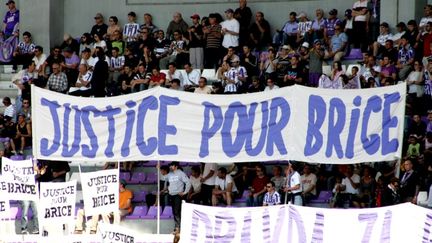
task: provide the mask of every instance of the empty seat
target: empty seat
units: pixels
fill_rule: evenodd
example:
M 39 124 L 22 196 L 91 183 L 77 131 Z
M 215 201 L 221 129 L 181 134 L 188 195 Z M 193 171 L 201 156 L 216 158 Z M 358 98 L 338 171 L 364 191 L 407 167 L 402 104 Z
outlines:
M 310 203 L 329 203 L 329 202 L 332 197 L 332 192 L 330 191 L 321 191 L 317 199 L 310 200 Z
M 128 172 L 120 172 L 120 179 L 125 179 L 123 180 L 129 181 L 130 179 L 130 173 Z
M 139 184 L 144 182 L 145 180 L 145 176 L 144 172 L 134 172 L 131 177 L 129 181 L 130 184 Z
M 132 214 L 126 216 L 126 219 L 138 219 L 144 217 L 146 214 L 147 209 L 146 206 L 136 206 L 133 211 Z
M 20 155 L 14 155 L 10 157 L 11 160 L 15 160 L 16 161 L 20 160 L 24 160 L 24 156 Z
M 173 218 L 173 214 L 172 207 L 170 206 L 165 206 L 165 207 L 160 217 L 162 219 L 168 219 Z
M 363 55 L 361 51 L 362 50 L 358 48 L 354 48 L 350 50 L 349 54 L 344 57 L 345 60 L 361 60 L 363 59 Z
M 157 173 L 151 172 L 152 173 L 148 173 L 144 181 L 142 182 L 145 184 L 153 184 L 157 182 Z
M 144 215 L 140 218 L 147 219 L 155 219 L 157 216 L 158 211 L 156 210 L 158 210 L 156 206 L 151 206 L 148 211 L 147 214 Z M 162 211 L 160 208 L 160 212 Z
M 213 69 L 204 69 L 202 73 L 202 77 L 204 77 L 208 80 L 206 81 L 213 81 L 217 80 L 216 71 Z
M 417 196 L 417 204 L 418 206 L 422 206 L 426 207 L 428 204 L 428 198 L 427 191 L 420 191 Z
M 238 202 L 246 202 L 247 200 L 248 194 L 249 196 L 249 192 L 248 190 L 244 190 L 243 194 L 242 194 L 241 198 L 236 199 L 235 201 Z
M 147 192 L 145 191 L 137 191 L 133 193 L 133 197 L 132 202 L 136 203 L 140 203 L 145 201 L 145 196 L 146 198 Z

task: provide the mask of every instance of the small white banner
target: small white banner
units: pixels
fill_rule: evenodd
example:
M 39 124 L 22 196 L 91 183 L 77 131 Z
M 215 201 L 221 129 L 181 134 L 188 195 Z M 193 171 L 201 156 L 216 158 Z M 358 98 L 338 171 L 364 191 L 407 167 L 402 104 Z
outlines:
M 14 161 L 4 157 L 2 159 L 2 179 L 0 182 L 0 190 L 5 193 L 9 194 L 9 198 L 16 200 L 25 200 L 38 201 L 38 191 L 37 187 L 35 183 L 35 175 L 32 160 L 28 160 Z
M 1 190 L 0 191 L 0 219 L 9 219 L 10 217 L 10 208 L 9 195 Z
M 114 225 L 110 224 L 100 223 L 98 227 L 102 237 L 102 242 L 105 243 L 114 243 L 118 242 L 125 243 L 132 243 L 137 242 L 136 234 L 135 232 L 130 230 L 130 229 L 125 228 L 118 225 Z
M 49 182 L 40 184 L 40 193 L 39 214 L 38 216 L 39 220 L 45 223 L 63 223 L 69 221 L 73 221 L 75 214 L 76 192 L 76 180 L 66 182 Z
M 432 242 L 432 211 L 409 203 L 388 207 L 365 209 L 331 209 L 304 207 L 289 205 L 284 205 L 265 207 L 221 208 L 182 203 L 181 243 L 226 242 L 275 243 L 298 242 L 340 243 L 355 242 L 378 242 L 382 243 L 403 242 Z
M 81 173 L 81 182 L 83 193 L 84 207 L 86 215 L 107 214 L 118 210 L 119 201 L 118 197 L 119 193 L 119 172 L 116 168 L 111 170 L 104 170 L 93 172 Z

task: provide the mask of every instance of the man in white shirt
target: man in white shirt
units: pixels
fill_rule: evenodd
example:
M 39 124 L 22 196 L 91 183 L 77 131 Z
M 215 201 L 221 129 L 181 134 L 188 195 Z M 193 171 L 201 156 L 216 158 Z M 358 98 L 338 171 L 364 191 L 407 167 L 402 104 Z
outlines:
M 263 203 L 263 207 L 264 206 L 278 205 L 281 204 L 280 195 L 275 189 L 275 183 L 272 181 L 271 181 L 267 183 L 266 188 L 267 192 L 264 197 Z
M 290 162 L 286 168 L 285 172 L 287 177 L 287 183 L 284 189 L 285 194 L 286 192 L 285 202 L 287 202 L 288 198 L 289 197 L 292 204 L 296 205 L 301 206 L 303 205 L 303 201 L 301 195 L 302 191 L 300 174 L 296 171 L 297 169 L 297 165 Z
M 226 19 L 226 20 L 221 23 L 222 28 L 221 32 L 223 36 L 222 46 L 227 49 L 231 46 L 234 47 L 238 47 L 239 43 L 239 37 L 240 25 L 238 21 L 233 17 L 234 13 L 233 9 L 230 8 L 225 11 Z
M 306 204 L 312 199 L 316 198 L 317 191 L 316 190 L 316 186 L 317 178 L 315 174 L 311 172 L 311 166 L 307 164 L 306 164 L 303 169 L 303 175 L 301 175 L 301 182 L 303 190 L 302 194 L 305 204 Z
M 419 26 L 420 31 L 423 31 L 425 27 L 428 22 L 432 22 L 432 5 L 430 4 L 429 4 L 424 7 L 424 17 L 422 17 L 420 21 Z
M 273 80 L 274 79 L 268 78 L 266 82 L 267 82 L 267 86 L 265 87 L 264 92 L 267 92 L 273 90 L 279 89 L 279 85 L 278 87 L 274 82 Z
M 43 48 L 40 46 L 36 46 L 34 49 L 34 53 L 35 55 L 32 60 L 35 64 L 36 66 L 35 70 L 38 74 L 39 77 L 41 77 L 45 74 L 43 72 L 44 68 L 43 66 L 47 58 L 46 54 L 43 53 Z
M 202 184 L 201 188 L 203 204 L 206 205 L 210 206 L 211 204 L 212 194 L 212 190 L 214 189 L 216 177 L 216 173 L 217 167 L 215 163 L 206 163 L 205 162 L 201 180 Z
M 345 175 L 345 178 L 342 179 L 341 187 L 340 189 L 342 193 L 344 196 L 345 201 L 349 201 L 350 205 L 352 204 L 352 199 L 354 196 L 359 194 L 360 179 L 359 175 L 353 173 L 353 166 L 349 165 L 347 168 Z
M 181 71 L 177 70 L 175 62 L 172 62 L 168 64 L 168 70 L 166 74 L 166 79 L 168 83 L 174 79 L 179 79 L 182 84 L 183 77 Z
M 197 69 L 193 69 L 191 64 L 190 63 L 186 63 L 184 66 L 184 72 L 182 73 L 183 75 L 182 82 L 181 86 L 183 87 L 185 91 L 193 92 L 196 86 L 197 88 L 199 81 L 201 74 L 199 70 Z
M 225 87 L 224 93 L 229 94 L 233 94 L 238 92 L 238 87 L 242 86 L 242 84 L 246 82 L 248 76 L 245 67 L 241 66 L 240 65 L 240 61 L 238 57 L 232 59 L 231 68 L 227 73 L 228 74 L 224 77 Z
M 201 77 L 199 81 L 198 87 L 196 89 L 195 87 L 194 93 L 207 94 L 211 94 L 212 90 L 208 85 L 207 87 L 207 79 L 205 77 Z
M 191 184 L 191 188 L 187 196 L 187 201 L 190 202 L 197 204 L 199 204 L 201 201 L 200 193 L 201 191 L 201 186 L 202 184 L 200 180 L 201 179 L 201 175 L 200 171 L 201 171 L 199 166 L 193 166 L 191 169 L 191 175 L 189 178 Z
M 216 206 L 218 202 L 222 197 L 225 202 L 226 202 L 227 206 L 231 206 L 233 201 L 233 199 L 238 192 L 237 188 L 233 179 L 227 172 L 226 168 L 222 167 L 218 169 L 218 171 L 217 176 L 215 182 L 215 186 L 212 193 L 212 206 Z
M 390 34 L 388 23 L 384 22 L 380 24 L 380 34 L 377 39 L 373 44 L 373 56 L 376 56 L 383 51 L 385 44 L 385 42 L 389 39 L 393 39 L 393 36 L 391 32 Z
M 123 70 L 125 64 L 125 60 L 124 56 L 119 55 L 119 48 L 117 47 L 113 47 L 111 52 L 112 55 L 110 59 L 109 68 L 109 81 L 113 81 L 117 82 L 120 75 Z
M 4 116 L 7 116 L 13 118 L 11 119 L 14 123 L 16 120 L 16 111 L 15 106 L 11 103 L 11 99 L 8 97 L 4 97 L 3 99 L 3 103 L 6 108 L 5 108 L 4 112 Z

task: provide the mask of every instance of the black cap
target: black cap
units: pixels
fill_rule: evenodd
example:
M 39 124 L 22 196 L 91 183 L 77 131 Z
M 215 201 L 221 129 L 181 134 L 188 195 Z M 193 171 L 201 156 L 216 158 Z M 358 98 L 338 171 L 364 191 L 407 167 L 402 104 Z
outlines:
M 179 166 L 179 162 L 173 161 L 168 165 L 171 166 L 177 166 L 178 167 Z
M 11 0 L 10 0 L 6 2 L 6 5 L 8 5 L 12 3 L 15 4 L 15 1 Z
M 234 10 L 232 8 L 228 8 L 230 9 L 225 10 L 225 13 L 234 13 Z
M 218 15 L 214 13 L 210 13 L 212 14 L 209 14 L 209 18 L 217 18 L 218 16 Z
M 136 17 L 136 13 L 133 11 L 132 11 L 128 13 L 128 16 Z
M 389 24 L 387 22 L 383 22 L 379 25 L 384 27 L 386 28 L 389 28 Z
M 329 15 L 337 15 L 338 12 L 337 9 L 333 9 L 329 11 Z
M 351 9 L 347 9 L 345 12 L 345 16 L 348 17 L 352 17 L 352 10 Z
M 90 48 L 85 48 L 85 50 L 84 48 L 82 52 L 86 52 L 90 53 L 91 52 Z

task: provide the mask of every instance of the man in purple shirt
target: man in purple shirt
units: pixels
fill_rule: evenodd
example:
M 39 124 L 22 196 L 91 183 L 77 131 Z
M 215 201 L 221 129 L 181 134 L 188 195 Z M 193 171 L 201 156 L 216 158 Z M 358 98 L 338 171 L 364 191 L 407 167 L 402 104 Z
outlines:
M 71 48 L 67 47 L 66 49 L 65 47 L 63 54 L 65 58 L 65 63 L 61 65 L 63 70 L 67 77 L 68 81 L 69 87 L 73 86 L 76 82 L 78 75 L 78 67 L 80 63 L 80 59 L 74 52 Z
M 20 10 L 16 9 L 15 3 L 13 0 L 9 0 L 6 4 L 8 6 L 9 10 L 4 17 L 3 22 L 3 35 L 4 33 L 6 39 L 11 36 L 16 33 L 17 33 L 18 30 L 17 30 L 19 22 L 19 11 Z

